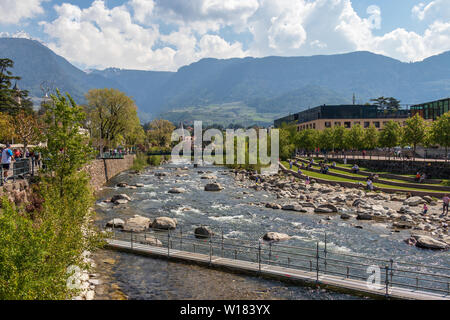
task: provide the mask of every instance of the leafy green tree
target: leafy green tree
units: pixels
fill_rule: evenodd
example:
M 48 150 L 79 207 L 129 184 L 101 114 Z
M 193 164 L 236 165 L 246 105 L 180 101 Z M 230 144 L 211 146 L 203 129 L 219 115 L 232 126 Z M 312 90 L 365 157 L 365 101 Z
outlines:
M 155 119 L 149 124 L 149 128 L 150 128 L 147 132 L 147 136 L 150 143 L 159 147 L 164 148 L 169 146 L 171 142 L 171 137 L 172 133 L 175 129 L 175 127 L 170 121 L 162 119 Z
M 399 145 L 401 143 L 402 135 L 402 130 L 398 122 L 391 120 L 386 123 L 384 127 L 381 131 L 379 135 L 379 144 L 381 147 L 390 149 L 395 147 Z
M 346 135 L 347 145 L 354 150 L 360 150 L 363 148 L 363 144 L 364 134 L 362 127 L 358 124 L 355 124 L 349 131 L 348 129 L 348 134 Z
M 430 137 L 432 142 L 437 144 L 444 148 L 445 148 L 446 160 L 447 162 L 448 158 L 448 149 L 450 146 L 450 112 L 447 112 L 434 121 L 431 127 L 430 133 Z
M 318 135 L 317 141 L 319 149 L 320 148 L 326 150 L 334 150 L 333 131 L 331 128 L 325 128 L 325 129 L 319 132 Z
M 14 62 L 10 59 L 5 58 L 0 60 L 0 112 L 4 112 L 12 115 L 16 115 L 20 110 L 24 110 L 28 112 L 33 112 L 33 104 L 28 97 L 28 91 L 24 90 L 15 90 L 12 87 L 14 80 L 20 80 L 21 78 L 13 75 L 9 69 L 14 68 Z
M 347 149 L 347 143 L 346 145 L 347 140 L 346 137 L 348 133 L 348 132 L 344 127 L 340 126 L 336 126 L 332 128 L 333 132 L 333 144 L 335 149 L 342 150 Z
M 105 146 L 113 147 L 127 140 L 128 135 L 135 135 L 137 130 L 141 125 L 137 113 L 137 108 L 133 100 L 122 92 L 115 89 L 92 89 L 86 95 L 86 99 L 89 103 L 85 107 L 87 114 L 87 118 L 85 122 L 86 126 L 89 127 L 91 136 L 95 141 L 95 144 L 102 153 Z
M 371 150 L 375 149 L 378 145 L 379 141 L 379 133 L 375 126 L 372 125 L 365 129 L 364 128 L 363 143 L 363 148 L 368 149 L 366 150 Z M 370 157 L 372 157 L 372 152 L 370 152 Z
M 403 141 L 405 144 L 409 144 L 413 145 L 413 158 L 415 158 L 415 154 L 417 145 L 423 143 L 426 137 L 427 131 L 427 125 L 424 119 L 418 114 L 414 115 L 416 116 L 410 118 L 406 120 L 406 124 L 403 128 Z

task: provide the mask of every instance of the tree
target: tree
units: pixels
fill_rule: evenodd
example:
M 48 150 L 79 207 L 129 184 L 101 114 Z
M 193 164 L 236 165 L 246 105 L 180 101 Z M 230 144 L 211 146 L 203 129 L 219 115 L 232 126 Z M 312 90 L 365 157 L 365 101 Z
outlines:
M 21 110 L 14 118 L 14 125 L 13 127 L 15 135 L 24 146 L 24 151 L 27 147 L 30 142 L 37 141 L 40 135 L 41 127 L 39 123 L 35 117 L 31 114 L 26 113 L 25 111 Z M 23 154 L 23 158 L 27 157 L 25 152 Z
M 11 142 L 15 137 L 14 133 L 15 135 L 15 131 L 10 129 L 13 128 L 13 118 L 8 114 L 4 113 L 0 113 L 0 141 L 3 142 Z
M 16 114 L 20 109 L 24 109 L 28 111 L 32 111 L 33 105 L 31 101 L 28 97 L 28 91 L 24 90 L 15 90 L 12 86 L 14 80 L 20 80 L 21 78 L 13 75 L 11 71 L 7 70 L 14 67 L 14 62 L 10 59 L 5 58 L 0 60 L 0 111 L 10 114 Z
M 379 135 L 379 144 L 381 147 L 388 148 L 393 148 L 399 145 L 401 140 L 402 132 L 400 125 L 396 122 L 392 120 L 391 120 L 386 123 L 384 127 L 381 131 Z
M 379 107 L 379 108 L 389 112 L 397 112 L 400 106 L 400 101 L 392 97 L 387 97 L 381 96 L 381 97 L 374 99 L 369 100 L 375 103 L 373 104 Z
M 434 121 L 431 127 L 430 134 L 432 142 L 440 145 L 440 146 L 445 148 L 445 152 L 446 162 L 448 159 L 448 149 L 450 146 L 450 112 L 447 112 L 441 116 Z
M 59 189 L 62 196 L 70 186 L 68 182 L 93 156 L 93 149 L 88 143 L 86 135 L 82 134 L 81 131 L 86 115 L 81 107 L 78 107 L 73 99 L 68 94 L 67 98 L 61 95 L 57 89 L 57 94 L 52 96 L 53 103 L 49 105 L 45 117 L 45 121 L 47 126 L 45 137 L 47 141 L 47 147 L 42 150 L 42 158 L 45 159 L 46 168 L 44 171 L 47 175 L 49 179 L 57 179 Z
M 137 108 L 133 100 L 118 90 L 114 89 L 92 89 L 86 95 L 86 99 L 88 103 L 86 107 L 87 117 L 86 125 L 90 131 L 91 136 L 95 141 L 102 154 L 104 146 L 112 147 L 112 142 L 121 143 L 117 141 L 126 139 L 128 134 L 134 134 L 136 126 L 141 126 L 137 114 Z
M 146 132 L 150 143 L 154 144 L 161 148 L 167 147 L 170 145 L 172 132 L 175 130 L 175 127 L 170 121 L 162 119 L 156 119 L 151 122 L 149 126 L 150 130 Z
M 356 124 L 349 130 L 347 136 L 346 135 L 347 144 L 349 147 L 355 150 L 359 150 L 363 148 L 363 143 L 364 133 L 362 127 L 358 124 Z
M 372 150 L 374 149 L 378 146 L 379 134 L 378 130 L 372 125 L 370 125 L 369 128 L 364 129 L 363 140 L 363 148 L 367 149 L 368 150 Z M 372 153 L 370 153 L 370 157 L 372 157 Z
M 333 131 L 331 128 L 325 128 L 325 129 L 319 132 L 317 142 L 318 143 L 318 147 L 324 150 L 334 150 Z
M 332 136 L 334 148 L 338 149 L 339 150 L 343 150 L 347 148 L 347 144 L 346 143 L 347 141 L 346 137 L 348 133 L 348 132 L 344 127 L 340 126 L 336 126 L 334 127 L 333 128 L 333 136 Z
M 406 124 L 403 129 L 403 142 L 406 144 L 413 144 L 413 158 L 415 158 L 416 147 L 423 142 L 426 137 L 427 131 L 427 125 L 424 119 L 418 114 L 414 115 L 416 116 L 410 118 L 406 120 Z

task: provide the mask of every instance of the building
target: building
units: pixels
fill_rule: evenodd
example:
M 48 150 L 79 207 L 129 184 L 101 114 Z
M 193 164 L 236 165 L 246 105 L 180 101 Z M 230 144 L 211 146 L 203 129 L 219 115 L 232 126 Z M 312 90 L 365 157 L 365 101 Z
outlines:
M 14 93 L 13 94 L 13 98 L 18 105 L 21 106 L 22 103 L 21 98 L 21 92 L 17 84 L 17 80 L 13 88 Z
M 384 110 L 380 110 L 378 106 L 372 105 L 323 105 L 297 113 L 288 116 L 280 119 L 275 120 L 274 124 L 277 129 L 284 123 L 289 124 L 296 123 L 298 132 L 305 129 L 315 129 L 320 130 L 337 126 L 342 126 L 346 128 L 350 128 L 357 124 L 361 125 L 364 129 L 372 125 L 379 129 L 383 128 L 385 124 L 391 120 L 398 122 L 403 126 L 409 115 L 409 110 L 400 110 L 396 112 L 388 112 Z
M 450 98 L 445 98 L 447 99 L 443 99 L 426 103 L 411 106 L 411 117 L 418 113 L 422 117 L 426 120 L 435 120 L 439 117 L 445 113 L 450 111 Z

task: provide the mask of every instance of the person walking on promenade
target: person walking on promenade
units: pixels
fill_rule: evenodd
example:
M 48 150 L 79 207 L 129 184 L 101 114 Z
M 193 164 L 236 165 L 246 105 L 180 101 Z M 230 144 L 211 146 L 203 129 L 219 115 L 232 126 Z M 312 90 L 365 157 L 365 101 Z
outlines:
M 13 161 L 14 157 L 14 155 L 10 148 L 10 144 L 7 144 L 5 149 L 3 150 L 2 155 L 1 161 L 2 165 L 4 181 L 2 182 L 6 183 L 7 182 L 8 172 L 10 169 L 11 162 Z
M 443 198 L 443 215 L 448 215 L 449 205 L 450 199 L 448 194 L 446 194 Z

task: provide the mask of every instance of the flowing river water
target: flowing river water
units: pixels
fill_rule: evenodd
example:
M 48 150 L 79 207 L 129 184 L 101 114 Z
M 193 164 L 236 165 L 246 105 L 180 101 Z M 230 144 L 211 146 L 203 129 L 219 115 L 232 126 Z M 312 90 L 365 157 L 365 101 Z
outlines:
M 100 194 L 96 207 L 99 217 L 98 224 L 103 227 L 110 220 L 114 218 L 128 219 L 136 214 L 152 218 L 163 216 L 176 218 L 179 226 L 186 230 L 195 225 L 206 225 L 216 230 L 223 230 L 225 238 L 256 240 L 269 231 L 285 233 L 293 237 L 282 244 L 296 246 L 313 245 L 318 241 L 323 244 L 325 232 L 328 240 L 327 245 L 329 249 L 338 252 L 354 254 L 449 267 L 448 252 L 436 251 L 428 251 L 409 246 L 403 241 L 410 234 L 406 232 L 394 233 L 383 224 L 368 222 L 361 222 L 362 230 L 336 216 L 323 224 L 323 215 L 290 212 L 281 210 L 274 210 L 252 204 L 262 202 L 276 202 L 276 195 L 265 191 L 257 191 L 239 186 L 234 179 L 234 175 L 227 169 L 218 167 L 198 168 L 189 167 L 187 171 L 176 172 L 175 170 L 186 165 L 169 164 L 157 169 L 151 169 L 139 175 L 124 172 L 112 179 Z M 323 290 L 292 285 L 277 281 L 224 272 L 199 266 L 140 256 L 127 253 L 115 252 L 111 253 L 117 261 L 113 268 L 114 277 L 124 293 L 131 299 L 354 299 L 350 295 L 335 293 Z M 201 179 L 200 171 L 209 171 L 225 189 L 219 192 L 204 192 L 204 185 L 210 181 Z M 134 200 L 125 205 L 116 206 L 101 201 L 123 192 Z M 132 185 L 138 183 L 144 184 L 144 188 L 130 189 L 115 187 L 120 181 Z M 168 190 L 174 187 L 184 188 L 187 192 L 179 194 L 169 194 Z M 155 172 L 168 172 L 170 176 L 162 177 L 155 176 Z

